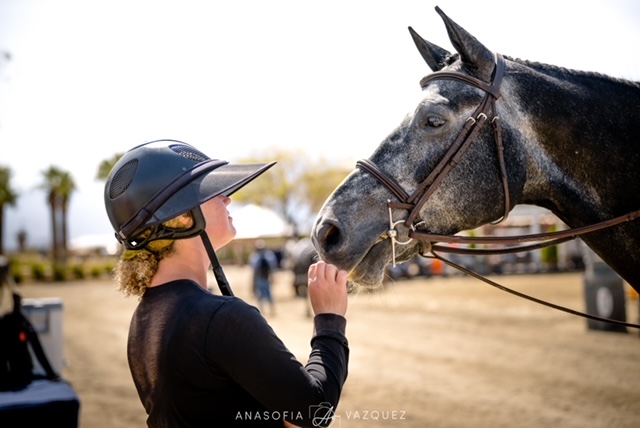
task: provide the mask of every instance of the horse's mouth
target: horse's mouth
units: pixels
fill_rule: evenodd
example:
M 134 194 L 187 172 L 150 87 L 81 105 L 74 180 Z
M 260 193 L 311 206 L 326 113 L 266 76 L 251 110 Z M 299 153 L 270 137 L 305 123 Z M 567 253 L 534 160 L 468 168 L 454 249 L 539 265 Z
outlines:
M 391 241 L 388 239 L 383 239 L 374 244 L 368 252 L 358 264 L 351 271 L 349 277 L 349 290 L 352 291 L 359 287 L 368 288 L 370 289 L 380 287 L 383 281 L 386 267 L 393 262 L 392 255 Z M 414 253 L 413 246 L 409 247 L 405 246 L 401 248 L 396 248 L 396 263 L 398 263 L 409 260 Z

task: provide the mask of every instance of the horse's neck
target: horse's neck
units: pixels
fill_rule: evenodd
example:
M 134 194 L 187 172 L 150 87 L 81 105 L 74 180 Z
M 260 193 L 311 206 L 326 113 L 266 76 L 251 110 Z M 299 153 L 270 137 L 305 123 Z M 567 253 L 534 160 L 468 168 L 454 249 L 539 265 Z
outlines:
M 526 202 L 544 206 L 550 209 L 566 222 L 574 226 L 587 224 L 640 208 L 640 200 L 628 196 L 640 194 L 640 94 L 639 85 L 592 74 L 554 71 L 551 75 L 541 76 L 537 85 L 528 85 L 529 89 L 520 95 L 523 100 L 529 100 L 529 122 L 534 138 L 525 145 L 528 155 L 528 181 L 525 187 Z
M 586 226 L 629 213 L 640 209 L 640 99 L 640 85 L 593 75 L 581 74 L 574 76 L 558 72 L 549 74 L 526 86 L 519 92 L 520 112 L 524 109 L 528 128 L 524 131 L 515 127 L 510 131 L 519 135 L 527 159 L 526 176 L 521 203 L 528 203 L 548 208 L 570 227 Z M 640 219 L 604 231 L 585 235 L 581 238 L 627 281 L 640 291 Z

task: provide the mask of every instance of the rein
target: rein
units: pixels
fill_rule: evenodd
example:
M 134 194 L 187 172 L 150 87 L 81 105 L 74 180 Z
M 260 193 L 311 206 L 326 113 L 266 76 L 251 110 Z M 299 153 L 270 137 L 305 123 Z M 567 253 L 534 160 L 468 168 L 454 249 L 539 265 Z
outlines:
M 426 258 L 437 259 L 454 268 L 466 274 L 482 281 L 496 288 L 522 298 L 563 312 L 597 321 L 620 325 L 632 328 L 640 329 L 640 325 L 608 318 L 601 317 L 574 310 L 569 308 L 548 302 L 531 296 L 514 290 L 497 283 L 479 274 L 440 256 L 432 250 L 430 255 L 422 255 Z
M 397 198 L 399 202 L 387 201 L 389 220 L 389 228 L 383 238 L 390 239 L 392 250 L 392 264 L 396 267 L 396 245 L 406 245 L 415 240 L 420 242 L 422 247 L 420 255 L 426 258 L 436 259 L 466 274 L 504 291 L 540 304 L 575 315 L 599 321 L 640 329 L 640 325 L 595 316 L 577 311 L 538 299 L 505 287 L 481 275 L 440 256 L 438 252 L 473 255 L 483 255 L 506 254 L 533 250 L 559 244 L 579 237 L 585 234 L 612 227 L 622 223 L 632 221 L 640 217 L 640 210 L 592 225 L 556 232 L 498 237 L 493 236 L 477 237 L 468 237 L 453 235 L 432 234 L 417 228 L 424 222 L 419 216 L 420 210 L 448 174 L 458 163 L 477 136 L 482 127 L 493 113 L 492 122 L 498 157 L 498 165 L 504 196 L 504 211 L 502 217 L 492 224 L 500 223 L 507 218 L 511 206 L 502 139 L 502 130 L 495 106 L 495 101 L 501 97 L 500 89 L 505 69 L 504 58 L 496 53 L 494 73 L 491 84 L 461 73 L 441 71 L 430 74 L 419 81 L 423 90 L 429 82 L 438 79 L 449 79 L 461 81 L 483 90 L 485 95 L 473 114 L 466 121 L 460 133 L 442 159 L 428 176 L 412 194 L 408 194 L 395 179 L 383 171 L 374 163 L 367 159 L 358 160 L 356 167 L 371 174 Z M 450 244 L 488 244 L 519 245 L 499 249 L 460 248 L 448 245 L 438 245 L 439 241 Z M 409 212 L 407 219 L 394 221 L 392 209 L 403 209 Z M 408 228 L 407 240 L 399 242 L 397 227 L 401 224 Z M 537 242 L 537 244 L 521 245 L 529 242 Z

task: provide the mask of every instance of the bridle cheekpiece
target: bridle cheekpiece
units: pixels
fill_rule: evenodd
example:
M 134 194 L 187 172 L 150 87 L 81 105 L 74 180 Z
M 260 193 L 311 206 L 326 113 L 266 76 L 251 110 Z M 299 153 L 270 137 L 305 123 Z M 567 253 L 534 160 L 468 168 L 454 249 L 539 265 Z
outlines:
M 372 175 L 394 195 L 398 201 L 387 200 L 390 227 L 386 236 L 391 239 L 393 264 L 395 267 L 395 245 L 406 245 L 419 233 L 417 227 L 422 221 L 419 215 L 421 209 L 449 173 L 460 161 L 473 142 L 484 125 L 490 117 L 493 126 L 504 197 L 504 209 L 503 216 L 498 222 L 506 219 L 511 207 L 502 140 L 502 130 L 496 110 L 495 103 L 500 97 L 500 88 L 504 74 L 505 66 L 504 59 L 500 54 L 496 54 L 493 78 L 490 84 L 478 79 L 458 72 L 442 71 L 435 72 L 423 78 L 419 83 L 423 89 L 433 80 L 445 79 L 458 80 L 478 88 L 485 92 L 485 96 L 473 113 L 466 121 L 460 133 L 444 156 L 423 182 L 417 188 L 412 194 L 408 194 L 398 183 L 395 179 L 380 169 L 375 163 L 367 159 L 359 160 L 356 166 Z M 397 241 L 397 233 L 396 226 L 402 223 L 410 229 L 409 240 L 405 241 Z M 392 212 L 393 208 L 409 210 L 409 214 L 404 221 L 393 221 Z

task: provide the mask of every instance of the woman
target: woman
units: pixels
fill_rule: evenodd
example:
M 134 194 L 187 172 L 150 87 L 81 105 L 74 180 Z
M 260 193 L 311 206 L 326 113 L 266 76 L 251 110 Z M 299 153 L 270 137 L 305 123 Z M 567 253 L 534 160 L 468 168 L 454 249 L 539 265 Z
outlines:
M 186 143 L 173 140 L 160 140 L 138 146 L 125 153 L 111 171 L 105 187 L 105 207 L 117 237 L 125 249 L 115 270 L 118 287 L 126 295 L 139 295 L 140 301 L 131 321 L 128 343 L 128 362 L 139 396 L 148 415 L 147 424 L 151 427 L 282 426 L 288 423 L 298 426 L 329 426 L 346 378 L 349 350 L 345 334 L 347 302 L 346 287 L 347 273 L 321 261 L 309 268 L 309 296 L 315 315 L 312 348 L 307 364 L 303 366 L 287 349 L 256 308 L 234 297 L 214 252 L 231 241 L 236 232 L 227 210 L 232 194 L 275 164 L 231 165 L 224 161 L 211 159 Z M 209 265 L 213 268 L 222 296 L 207 292 L 207 274 Z

